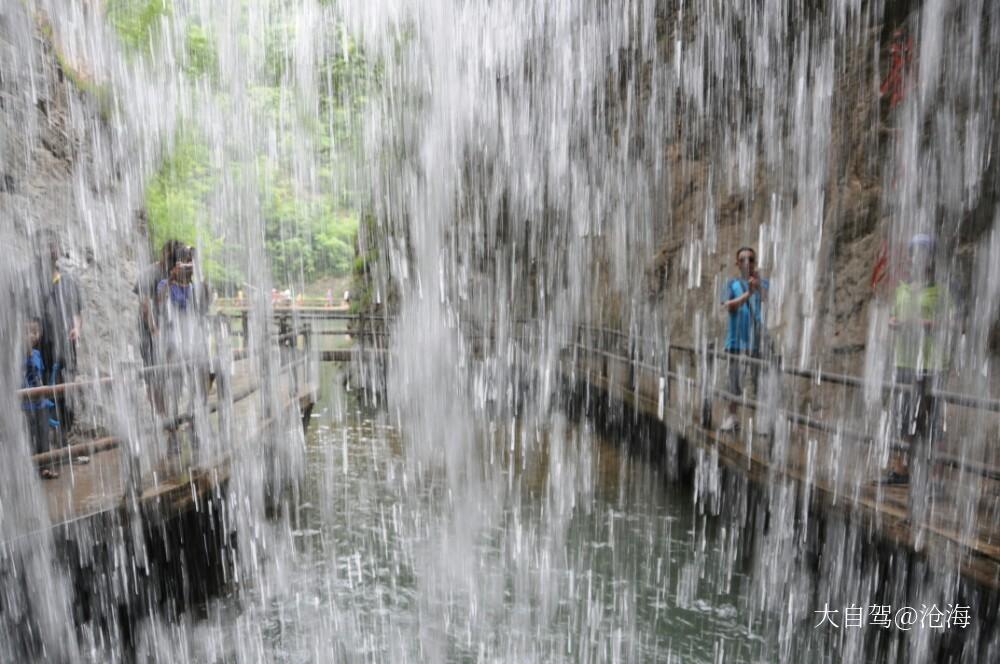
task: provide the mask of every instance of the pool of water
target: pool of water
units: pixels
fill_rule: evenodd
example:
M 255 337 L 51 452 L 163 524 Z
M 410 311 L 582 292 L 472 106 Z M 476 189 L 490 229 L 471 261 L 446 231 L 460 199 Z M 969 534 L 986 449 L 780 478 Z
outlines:
M 266 568 L 243 593 L 218 600 L 182 631 L 166 626 L 158 641 L 188 640 L 197 660 L 333 661 L 745 662 L 765 660 L 766 642 L 747 609 L 748 578 L 727 575 L 725 534 L 697 512 L 688 489 L 669 486 L 664 470 L 629 452 L 626 445 L 605 439 L 586 424 L 567 422 L 558 414 L 542 427 L 519 423 L 491 424 L 480 441 L 483 462 L 470 490 L 408 456 L 405 437 L 382 411 L 362 408 L 342 383 L 342 373 L 324 364 L 324 397 L 313 416 L 307 443 L 308 468 L 300 498 L 281 523 L 286 535 L 266 557 Z

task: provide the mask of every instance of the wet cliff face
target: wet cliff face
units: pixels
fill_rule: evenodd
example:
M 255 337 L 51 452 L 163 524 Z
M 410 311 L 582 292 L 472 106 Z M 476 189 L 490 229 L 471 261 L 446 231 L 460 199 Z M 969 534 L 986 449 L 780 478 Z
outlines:
M 786 355 L 861 357 L 873 293 L 869 279 L 882 239 L 888 236 L 890 217 L 883 200 L 883 182 L 891 157 L 889 118 L 878 91 L 889 46 L 881 41 L 883 22 L 874 17 L 859 18 L 849 35 L 834 35 L 800 15 L 801 29 L 796 35 L 791 23 L 778 31 L 788 42 L 770 55 L 785 66 L 752 61 L 763 53 L 745 52 L 743 68 L 760 68 L 756 87 L 751 74 L 736 75 L 746 86 L 721 83 L 714 98 L 725 107 L 737 107 L 705 118 L 700 132 L 682 130 L 663 147 L 664 174 L 659 183 L 658 222 L 653 256 L 647 266 L 646 296 L 648 304 L 661 315 L 673 338 L 682 343 L 718 339 L 724 334 L 725 314 L 717 305 L 725 280 L 738 273 L 735 256 L 738 247 L 750 246 L 758 249 L 761 271 L 776 280 L 770 327 Z M 745 25 L 726 31 L 730 39 L 749 40 Z M 689 44 L 698 42 L 698 29 L 684 31 Z M 671 36 L 660 41 L 660 54 L 670 46 Z
M 725 322 L 717 303 L 724 279 L 735 272 L 735 249 L 744 245 L 757 246 L 762 267 L 774 280 L 769 324 L 785 358 L 851 372 L 886 372 L 886 320 L 892 285 L 905 272 L 906 242 L 917 231 L 937 234 L 936 274 L 972 300 L 979 273 L 987 271 L 999 173 L 992 155 L 1000 145 L 996 124 L 997 10 L 991 3 L 972 2 L 959 9 L 932 2 L 788 2 L 766 7 L 741 2 L 700 9 L 675 2 L 630 2 L 616 18 L 601 12 L 551 10 L 536 24 L 529 10 L 507 16 L 516 36 L 487 29 L 475 45 L 460 36 L 440 50 L 415 36 L 388 57 L 393 97 L 385 102 L 370 153 L 377 224 L 362 233 L 363 250 L 377 254 L 373 291 L 420 291 L 419 265 L 424 262 L 456 315 L 475 330 L 530 317 L 608 324 L 682 342 L 718 340 Z M 412 14 L 429 25 L 443 12 L 467 34 L 477 10 L 417 9 Z M 370 32 L 371 16 L 407 16 L 407 3 L 359 12 L 358 25 Z M 985 351 L 996 352 L 996 324 L 978 324 Z M 476 19 L 489 25 L 498 12 L 484 11 Z M 887 261 L 885 278 L 874 279 L 880 259 Z M 368 38 L 374 52 L 385 33 Z M 422 124 L 434 116 L 444 118 L 439 126 Z
M 612 303 L 651 308 L 675 340 L 684 342 L 720 340 L 726 318 L 716 305 L 724 279 L 736 274 L 735 250 L 742 245 L 758 247 L 762 271 L 776 279 L 769 326 L 784 355 L 794 363 L 815 361 L 830 369 L 863 374 L 874 344 L 889 347 L 884 328 L 893 285 L 906 274 L 906 241 L 917 231 L 937 236 L 936 277 L 964 296 L 959 316 L 968 334 L 988 338 L 983 347 L 995 362 L 997 325 L 976 322 L 971 302 L 989 297 L 976 276 L 988 268 L 1000 171 L 988 155 L 1000 147 L 1000 135 L 992 119 L 998 107 L 997 90 L 982 72 L 997 70 L 996 52 L 983 46 L 996 40 L 996 10 L 976 2 L 959 11 L 921 2 L 885 2 L 845 11 L 841 28 L 823 24 L 837 17 L 835 3 L 825 3 L 792 17 L 775 33 L 758 35 L 764 43 L 783 35 L 769 50 L 753 40 L 753 19 L 767 18 L 764 12 L 721 28 L 720 38 L 731 43 L 751 43 L 736 57 L 730 81 L 720 80 L 712 97 L 721 110 L 700 115 L 662 146 L 653 256 L 648 263 L 644 294 L 614 292 Z M 704 19 L 693 18 L 683 26 L 676 15 L 665 15 L 656 57 L 668 61 L 687 46 L 705 44 Z M 619 305 L 615 315 L 629 317 Z
M 35 237 L 41 230 L 54 229 L 63 241 L 64 256 L 59 263 L 80 280 L 84 301 L 84 327 L 79 349 L 79 371 L 84 377 L 110 371 L 116 362 L 130 359 L 130 346 L 137 360 L 136 332 L 126 312 L 138 309 L 131 291 L 137 264 L 146 260 L 140 224 L 123 199 L 125 187 L 114 164 L 122 144 L 107 121 L 108 99 L 82 63 L 75 65 L 60 53 L 58 39 L 42 13 L 30 14 L 21 3 L 6 3 L 0 11 L 0 218 L 4 219 L 0 234 L 6 259 L 3 266 L 17 293 L 39 288 L 29 267 L 34 255 L 45 250 L 35 246 Z M 80 422 L 97 424 L 98 413 Z

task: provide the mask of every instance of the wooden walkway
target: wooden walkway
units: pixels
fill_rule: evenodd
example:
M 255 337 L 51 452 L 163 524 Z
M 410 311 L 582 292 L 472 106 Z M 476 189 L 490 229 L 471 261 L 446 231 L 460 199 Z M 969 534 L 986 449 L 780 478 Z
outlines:
M 355 321 L 378 322 L 388 320 L 383 316 L 352 313 L 348 307 L 340 306 L 327 307 L 323 306 L 291 305 L 273 305 L 271 309 L 271 318 L 276 319 L 325 320 L 346 320 Z M 253 311 L 252 307 L 241 305 L 228 301 L 220 303 L 217 300 L 216 307 L 219 312 L 232 317 L 243 317 L 249 315 Z
M 126 468 L 132 464 L 120 442 L 111 436 L 34 456 L 37 463 L 59 468 L 60 477 L 41 481 L 50 516 L 49 528 L 57 529 L 87 524 L 96 517 L 117 515 L 125 511 L 130 482 Z M 266 436 L 276 441 L 284 440 L 274 430 L 292 421 L 306 423 L 317 394 L 316 354 L 305 349 L 283 348 L 281 366 L 276 372 L 271 400 L 262 398 L 260 380 L 253 372 L 254 364 L 245 358 L 234 360 L 229 386 L 232 397 L 232 408 L 227 417 L 228 425 L 233 427 L 233 440 L 250 441 Z M 177 449 L 152 460 L 141 474 L 136 490 L 139 508 L 145 513 L 167 518 L 198 507 L 210 494 L 217 495 L 229 479 L 232 455 L 240 453 L 238 449 L 207 452 L 216 442 L 208 440 L 204 450 L 192 447 L 190 417 L 180 416 L 176 429 Z M 140 444 L 145 447 L 147 457 L 155 457 L 154 446 L 167 450 L 165 430 L 157 431 L 150 425 L 140 432 Z M 221 425 L 218 392 L 220 384 L 218 379 L 209 394 L 206 423 L 214 438 Z M 142 395 L 138 396 L 149 412 L 139 415 L 139 419 L 153 423 L 152 409 Z M 72 456 L 89 456 L 89 462 L 82 464 L 72 463 Z M 138 395 L 144 394 L 142 384 L 133 386 Z M 277 411 L 267 406 L 273 401 L 278 403 Z M 77 536 L 83 531 L 73 528 Z
M 350 348 L 327 348 L 317 351 L 320 362 L 343 362 L 348 363 L 371 360 L 386 353 L 385 342 L 389 337 L 388 326 L 389 319 L 384 316 L 353 313 L 345 306 L 312 306 L 296 304 L 271 306 L 270 321 L 273 332 L 279 335 L 294 335 L 306 328 L 313 337 L 340 337 L 348 340 L 361 341 L 360 345 Z M 250 316 L 253 310 L 232 300 L 217 302 L 217 314 L 240 320 L 239 324 L 232 327 L 232 335 L 245 338 L 250 334 Z
M 706 413 L 699 388 L 691 379 L 633 361 L 619 353 L 578 343 L 563 353 L 560 366 L 564 377 L 592 399 L 604 399 L 624 404 L 639 413 L 661 421 L 696 450 L 702 450 L 708 458 L 763 485 L 785 480 L 793 482 L 800 500 L 806 498 L 813 508 L 838 510 L 862 521 L 873 539 L 882 539 L 920 553 L 936 564 L 957 566 L 962 575 L 979 585 L 994 589 L 1000 588 L 1000 468 L 956 463 L 957 455 L 945 450 L 932 469 L 933 503 L 918 519 L 911 519 L 909 486 L 881 486 L 862 474 L 870 469 L 871 442 L 841 440 L 842 456 L 830 477 L 830 464 L 818 473 L 816 464 L 829 462 L 833 432 L 819 431 L 786 414 L 789 429 L 788 446 L 776 459 L 768 436 L 755 435 L 749 418 L 754 412 L 743 407 L 742 433 L 720 432 L 702 425 L 708 415 L 710 422 L 720 422 L 725 403 L 716 390 Z M 973 524 L 958 509 L 959 492 L 977 491 L 974 501 L 979 507 Z M 976 477 L 976 487 L 968 487 L 970 473 Z

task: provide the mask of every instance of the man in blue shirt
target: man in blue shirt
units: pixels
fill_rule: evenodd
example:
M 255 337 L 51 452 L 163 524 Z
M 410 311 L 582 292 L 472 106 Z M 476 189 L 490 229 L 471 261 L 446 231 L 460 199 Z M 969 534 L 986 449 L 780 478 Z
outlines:
M 762 303 L 766 301 L 769 282 L 761 277 L 756 267 L 756 251 L 749 247 L 741 247 L 736 255 L 740 276 L 728 279 L 722 294 L 721 301 L 729 315 L 727 332 L 724 350 L 733 357 L 729 357 L 729 392 L 738 398 L 742 396 L 742 377 L 746 369 L 750 369 L 755 392 L 759 372 L 757 364 L 743 362 L 742 357 L 761 358 L 761 339 L 764 328 L 761 312 Z M 738 429 L 736 414 L 737 403 L 730 400 L 727 416 L 720 427 L 721 431 L 734 431 Z

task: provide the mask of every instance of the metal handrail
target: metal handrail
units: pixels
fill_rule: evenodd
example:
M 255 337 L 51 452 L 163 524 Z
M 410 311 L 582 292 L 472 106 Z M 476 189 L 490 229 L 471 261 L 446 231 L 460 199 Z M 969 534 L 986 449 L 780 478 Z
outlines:
M 32 461 L 40 466 L 53 464 L 81 453 L 92 453 L 112 449 L 119 446 L 121 440 L 116 436 L 107 436 L 75 445 L 67 446 L 32 455 Z M 175 430 L 194 419 L 196 412 L 192 410 L 162 421 L 160 426 L 165 430 Z M 255 381 L 238 391 L 232 394 L 232 403 L 236 403 L 254 394 L 260 387 L 260 382 Z M 306 358 L 300 358 L 279 366 L 280 371 L 290 370 L 294 372 L 297 368 L 305 363 Z M 217 412 L 220 408 L 220 404 L 216 402 L 205 405 L 206 414 Z M 183 366 L 181 365 L 161 365 L 165 366 Z M 108 382 L 112 379 L 102 379 Z
M 334 320 L 359 320 L 382 321 L 393 320 L 389 317 L 381 314 L 364 314 L 352 313 L 343 309 L 327 307 L 307 307 L 293 306 L 285 307 L 271 307 L 270 317 L 287 317 L 297 315 L 303 318 L 316 317 L 322 317 Z M 253 308 L 244 306 L 223 306 L 218 308 L 218 313 L 230 316 L 240 316 L 254 310 Z
M 876 442 L 871 435 L 849 429 L 838 427 L 797 412 L 776 408 L 776 414 L 797 424 L 822 432 L 842 436 L 862 443 L 871 444 Z M 705 387 L 693 378 L 682 376 L 676 372 L 600 349 L 587 346 L 575 341 L 573 347 L 624 362 L 640 368 L 656 372 L 661 376 L 677 382 L 684 382 L 690 387 L 700 389 Z M 932 452 L 932 460 L 993 479 L 1000 479 L 1000 469 L 967 461 L 954 455 L 938 452 Z M 725 390 L 709 386 L 708 394 L 726 401 L 741 404 L 755 411 L 762 409 L 760 403 L 755 400 L 734 395 Z M 909 450 L 909 445 L 893 439 L 888 442 L 892 450 L 901 451 Z
M 25 400 L 40 396 L 58 395 L 73 391 L 106 386 L 121 378 L 120 376 L 104 376 L 96 379 L 28 388 L 21 388 L 15 391 L 15 396 Z M 135 370 L 136 376 L 142 377 L 148 374 L 161 371 L 181 369 L 191 366 L 191 362 L 179 362 L 173 363 L 147 366 Z M 310 333 L 306 327 L 296 330 L 275 336 L 277 342 L 287 341 Z M 233 349 L 233 360 L 246 359 L 249 355 L 248 349 Z
M 863 389 L 869 385 L 865 380 L 855 376 L 787 367 L 782 364 L 778 368 L 783 374 L 808 379 L 814 381 L 841 385 Z M 974 409 L 1000 412 L 1000 400 L 935 389 L 931 391 L 931 396 L 953 404 Z M 579 324 L 579 328 L 616 336 L 628 340 L 651 343 L 652 339 L 630 335 L 611 329 Z M 775 364 L 763 359 L 741 355 L 740 360 L 760 368 L 773 367 Z M 669 344 L 667 351 L 674 350 L 700 356 L 703 351 L 691 346 L 680 344 Z M 875 384 L 884 392 L 892 392 L 900 389 L 900 383 L 880 382 Z M 727 355 L 712 347 L 708 352 L 714 357 L 723 357 Z

